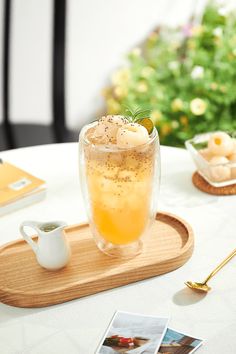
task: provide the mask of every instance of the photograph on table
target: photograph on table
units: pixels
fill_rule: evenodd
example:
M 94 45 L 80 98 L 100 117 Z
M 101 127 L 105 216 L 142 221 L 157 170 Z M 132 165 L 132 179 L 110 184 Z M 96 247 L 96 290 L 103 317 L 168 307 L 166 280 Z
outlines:
M 113 354 L 118 353 L 141 354 L 157 354 L 161 343 L 167 329 L 168 322 L 168 318 L 164 318 L 151 316 L 147 316 L 139 314 L 118 311 L 114 315 L 98 348 L 95 354 Z
M 160 347 L 158 353 L 167 354 L 190 354 L 194 352 L 202 345 L 203 341 L 202 339 L 198 339 L 172 329 L 168 328 L 165 335 Z

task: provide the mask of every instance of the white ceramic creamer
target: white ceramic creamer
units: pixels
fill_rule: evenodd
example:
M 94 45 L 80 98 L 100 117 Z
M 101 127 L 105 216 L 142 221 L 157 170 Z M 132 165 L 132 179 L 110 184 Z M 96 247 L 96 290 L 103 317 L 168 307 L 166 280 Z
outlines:
M 63 231 L 67 223 L 60 221 L 45 222 L 45 223 L 33 221 L 24 221 L 20 227 L 20 231 L 23 237 L 26 241 L 31 247 L 35 254 L 38 262 L 41 266 L 49 270 L 57 270 L 65 266 L 69 261 L 71 253 L 70 248 Z M 25 227 L 33 228 L 36 232 L 38 236 L 38 240 L 36 243 L 32 238 L 32 237 L 25 232 Z

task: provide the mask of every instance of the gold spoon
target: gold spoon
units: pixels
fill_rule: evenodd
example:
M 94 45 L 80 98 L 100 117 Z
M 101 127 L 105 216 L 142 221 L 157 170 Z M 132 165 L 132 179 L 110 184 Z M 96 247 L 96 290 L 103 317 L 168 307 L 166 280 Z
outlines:
M 211 278 L 233 258 L 236 254 L 236 248 L 232 253 L 215 268 L 208 276 L 205 280 L 205 281 L 201 283 L 199 282 L 195 282 L 189 281 L 185 282 L 185 286 L 186 285 L 191 289 L 198 291 L 204 292 L 208 292 L 212 288 L 208 286 L 207 283 Z

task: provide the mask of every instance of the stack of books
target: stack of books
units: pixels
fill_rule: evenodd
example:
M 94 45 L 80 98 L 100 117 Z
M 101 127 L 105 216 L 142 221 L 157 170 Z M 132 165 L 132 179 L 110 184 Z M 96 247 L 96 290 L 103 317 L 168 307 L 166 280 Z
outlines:
M 16 210 L 20 208 L 24 207 L 41 200 L 46 196 L 46 183 L 42 180 L 15 166 L 9 163 L 0 160 L 0 216 Z

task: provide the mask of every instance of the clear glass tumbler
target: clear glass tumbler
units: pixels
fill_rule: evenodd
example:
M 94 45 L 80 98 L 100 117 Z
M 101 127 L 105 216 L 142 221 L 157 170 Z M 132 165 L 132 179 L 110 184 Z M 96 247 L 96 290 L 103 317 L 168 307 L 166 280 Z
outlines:
M 160 163 L 159 140 L 157 130 L 154 128 L 149 140 L 146 144 L 131 148 L 119 148 L 115 145 L 108 146 L 94 144 L 89 141 L 88 136 L 89 130 L 97 123 L 92 123 L 85 126 L 80 133 L 79 142 L 80 182 L 83 195 L 93 236 L 98 247 L 101 251 L 111 256 L 129 258 L 139 254 L 142 250 L 142 238 L 147 231 L 155 217 L 157 210 L 157 202 L 160 180 Z

